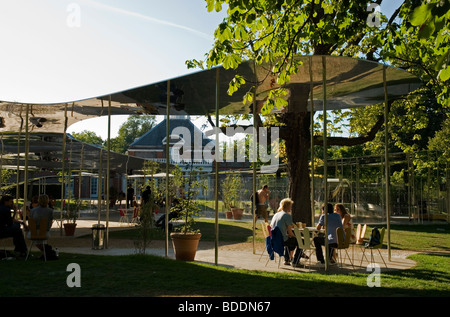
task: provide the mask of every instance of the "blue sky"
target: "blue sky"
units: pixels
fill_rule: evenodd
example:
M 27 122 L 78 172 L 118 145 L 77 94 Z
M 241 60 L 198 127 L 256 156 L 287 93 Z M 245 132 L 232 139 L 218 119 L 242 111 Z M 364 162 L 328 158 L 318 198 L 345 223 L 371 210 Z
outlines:
M 201 59 L 212 46 L 214 30 L 224 17 L 225 13 L 207 13 L 205 0 L 38 0 L 0 1 L 0 39 L 2 46 L 0 53 L 0 100 L 39 103 L 48 103 L 83 99 L 115 92 L 179 76 L 189 72 L 184 64 L 186 60 L 194 58 Z M 98 118 L 95 123 L 87 122 L 70 127 L 68 132 L 77 132 L 87 129 L 95 132 L 105 139 L 107 134 L 107 118 Z M 113 116 L 111 136 L 115 136 L 120 125 L 126 120 L 125 116 Z M 401 0 L 392 0 L 380 10 L 389 16 Z
M 207 13 L 205 0 L 120 0 L 15 0 L 0 2 L 0 39 L 2 46 L 0 53 L 0 67 L 2 74 L 0 81 L 0 100 L 21 102 L 48 103 L 83 99 L 115 92 L 179 76 L 189 72 L 185 65 L 185 60 L 194 58 L 201 59 L 212 46 L 214 29 L 222 21 L 224 13 Z M 103 117 L 94 125 L 90 121 L 68 130 L 89 128 L 106 139 L 106 121 Z M 112 137 L 126 118 L 113 118 Z

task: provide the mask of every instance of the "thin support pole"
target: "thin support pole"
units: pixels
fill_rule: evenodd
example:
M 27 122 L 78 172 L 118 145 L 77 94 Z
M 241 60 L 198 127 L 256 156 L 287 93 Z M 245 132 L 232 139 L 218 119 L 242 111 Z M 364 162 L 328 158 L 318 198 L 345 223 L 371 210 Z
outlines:
M 388 95 L 386 79 L 386 74 L 387 66 L 383 66 L 383 77 L 384 89 L 385 107 L 384 111 L 385 131 L 385 184 L 386 191 L 385 195 L 386 203 L 385 202 L 386 210 L 387 232 L 387 236 L 388 256 L 389 262 L 391 259 L 390 226 L 390 213 L 391 215 L 390 206 L 390 183 L 389 160 L 388 137 L 388 131 L 389 127 L 388 116 L 389 111 L 388 106 Z
M 329 265 L 329 251 L 328 244 L 329 246 L 328 235 L 328 207 L 327 209 L 328 201 L 328 190 L 327 159 L 328 161 L 327 154 L 327 106 L 326 108 L 327 102 L 327 93 L 326 89 L 327 85 L 326 70 L 326 57 L 322 55 L 323 80 L 323 145 L 324 167 L 324 176 L 323 174 L 324 182 L 324 207 L 325 229 L 325 270 L 327 270 Z
M 169 190 L 169 163 L 170 155 L 169 157 L 170 134 L 170 85 L 171 83 L 169 79 L 167 82 L 167 90 L 166 95 L 167 93 L 166 106 L 166 199 L 165 214 L 166 212 L 165 221 L 165 256 L 168 257 L 169 241 L 169 236 L 168 219 L 170 207 Z
M 219 191 L 218 193 L 219 187 L 219 161 L 217 157 L 219 154 L 218 148 L 219 146 L 219 133 L 218 129 L 219 125 L 219 86 L 220 82 L 219 73 L 219 67 L 216 70 L 216 101 L 215 99 L 216 107 L 215 111 L 216 117 L 216 149 L 215 151 L 216 155 L 215 164 L 215 264 L 218 265 L 218 255 L 219 233 L 219 227 L 218 218 L 219 212 L 218 199 Z
M 78 190 L 78 205 L 77 203 L 78 209 L 78 217 L 80 217 L 81 209 L 81 200 L 82 182 L 82 171 L 84 163 L 84 144 L 83 142 L 81 146 L 80 161 L 79 177 Z
M 20 148 L 21 134 L 23 127 L 24 120 L 23 119 L 22 114 L 23 106 L 21 103 L 20 107 L 20 111 L 19 116 L 21 120 L 17 143 L 17 165 L 16 184 L 16 207 L 18 210 L 18 206 L 20 194 Z
M 24 206 L 25 206 L 24 210 L 25 214 L 23 218 L 24 227 L 26 224 L 26 205 L 28 201 L 28 172 L 29 150 L 29 124 L 28 126 L 29 118 L 29 106 L 27 103 L 26 109 L 25 130 L 25 158 L 24 179 Z
M 100 225 L 101 215 L 102 200 L 103 184 L 103 151 L 104 150 L 100 149 L 100 157 L 98 173 L 97 190 L 98 188 L 97 207 L 97 213 L 98 211 L 97 220 L 97 224 Z
M 70 206 L 71 195 L 73 194 L 71 190 L 72 174 L 71 164 L 72 160 L 72 150 L 73 140 L 71 137 L 70 142 L 69 157 L 68 162 L 67 185 L 68 183 L 67 191 L 68 201 L 66 206 L 66 210 L 68 215 L 71 215 L 71 211 Z
M 450 175 L 449 164 L 449 160 L 447 160 L 446 165 L 446 199 L 447 207 L 446 205 L 447 218 L 447 222 L 450 223 Z
M 311 144 L 311 199 L 311 225 L 314 225 L 315 221 L 315 212 L 314 193 L 315 189 L 314 182 L 315 167 L 314 162 L 314 100 L 313 102 L 314 97 L 313 90 L 314 86 L 313 82 L 312 63 L 312 55 L 309 58 L 309 63 L 310 85 L 310 100 L 311 108 L 310 112 L 311 130 L 310 134 L 311 138 L 310 142 Z
M 256 207 L 257 209 L 256 200 L 257 193 L 256 188 L 257 166 L 256 166 L 258 158 L 257 148 L 258 140 L 258 133 L 257 135 L 258 128 L 256 122 L 257 111 L 256 108 L 257 104 L 256 97 L 256 88 L 255 86 L 253 96 L 253 131 L 253 142 L 251 142 L 253 148 L 248 150 L 253 151 L 252 174 L 253 172 L 252 182 L 252 193 L 253 200 L 252 205 L 253 237 L 253 254 L 257 253 L 256 252 L 256 233 L 255 233 L 257 217 L 256 216 Z M 256 69 L 256 63 L 255 65 L 255 71 Z
M 111 145 L 111 140 L 110 136 L 111 132 L 111 95 L 109 95 L 108 104 L 108 121 L 107 144 L 107 157 L 106 180 L 106 185 L 105 183 L 106 189 L 106 198 L 105 196 L 106 202 L 106 219 L 105 246 L 106 250 L 108 248 L 109 240 L 109 224 L 110 202 L 110 167 Z
M 66 134 L 68 118 L 67 117 L 67 104 L 65 104 L 64 119 L 65 117 L 64 123 L 64 127 L 62 145 L 62 157 L 61 178 L 61 198 L 60 203 L 61 201 L 60 211 L 61 209 L 60 216 L 60 234 L 62 237 L 63 233 L 63 219 L 64 205 L 63 207 L 65 184 L 65 163 L 66 141 Z

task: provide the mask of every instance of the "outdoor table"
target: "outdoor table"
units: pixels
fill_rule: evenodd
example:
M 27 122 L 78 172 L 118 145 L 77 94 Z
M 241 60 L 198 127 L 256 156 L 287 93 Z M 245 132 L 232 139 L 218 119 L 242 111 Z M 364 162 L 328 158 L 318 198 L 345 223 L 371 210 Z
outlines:
M 324 233 L 325 231 L 324 229 L 320 229 L 320 230 L 315 227 L 305 227 L 311 232 L 309 233 L 313 233 L 312 234 L 313 239 L 314 237 L 318 236 L 319 233 Z M 300 231 L 303 231 L 304 228 L 300 228 Z

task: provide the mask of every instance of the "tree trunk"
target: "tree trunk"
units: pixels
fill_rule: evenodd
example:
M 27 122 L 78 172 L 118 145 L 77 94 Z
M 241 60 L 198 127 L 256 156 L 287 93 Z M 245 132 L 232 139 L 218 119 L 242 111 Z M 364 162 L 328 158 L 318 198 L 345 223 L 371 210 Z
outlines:
M 291 85 L 288 110 L 284 117 L 284 122 L 287 128 L 282 136 L 285 141 L 286 153 L 288 161 L 289 179 L 289 196 L 294 202 L 292 212 L 293 222 L 305 222 L 308 226 L 312 225 L 310 191 L 311 191 L 309 166 L 310 134 L 310 124 L 311 126 L 310 114 L 307 110 L 307 105 L 309 98 L 309 85 L 297 85 Z

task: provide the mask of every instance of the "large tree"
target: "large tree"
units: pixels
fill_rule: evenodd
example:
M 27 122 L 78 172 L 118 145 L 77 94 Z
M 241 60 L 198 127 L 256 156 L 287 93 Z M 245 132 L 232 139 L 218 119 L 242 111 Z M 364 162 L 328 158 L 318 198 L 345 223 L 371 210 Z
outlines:
M 130 145 L 137 139 L 149 131 L 154 127 L 156 121 L 154 115 L 132 115 L 128 117 L 127 121 L 122 124 L 119 129 L 117 137 L 111 140 L 111 149 L 116 152 L 121 153 L 125 153 Z
M 388 18 L 383 15 L 375 15 L 370 11 L 366 0 L 262 0 L 256 1 L 234 0 L 206 0 L 208 11 L 227 9 L 227 15 L 215 31 L 215 42 L 204 61 L 192 60 L 187 62 L 189 66 L 212 67 L 221 65 L 225 68 L 236 68 L 245 60 L 254 60 L 257 64 L 270 63 L 275 66 L 267 71 L 275 77 L 278 84 L 285 87 L 289 84 L 290 75 L 296 73 L 301 66 L 294 57 L 298 54 L 307 55 L 335 55 L 357 57 L 365 57 L 370 60 L 388 60 L 399 65 L 405 58 L 401 53 L 411 56 L 413 51 L 420 55 L 410 60 L 406 60 L 416 73 L 429 75 L 431 81 L 448 82 L 449 63 L 448 44 L 448 1 L 431 0 L 427 1 L 407 0 Z M 289 195 L 295 198 L 293 213 L 294 221 L 302 221 L 311 224 L 309 162 L 308 152 L 310 148 L 310 112 L 297 110 L 289 104 L 306 105 L 309 91 L 303 91 L 291 86 L 289 103 L 282 102 L 282 90 L 273 90 L 266 100 L 255 121 L 262 125 L 263 120 L 258 120 L 260 115 L 268 115 L 274 106 L 286 106 L 286 111 L 275 118 L 281 127 L 280 136 L 285 142 L 285 149 L 290 177 Z M 363 130 L 363 134 L 346 138 L 329 138 L 328 145 L 354 145 L 372 140 L 383 125 L 383 115 L 378 115 L 371 126 Z M 245 83 L 245 79 L 238 75 L 230 84 L 230 94 Z M 444 85 L 438 85 L 439 91 L 434 90 L 437 96 L 442 99 L 448 98 L 448 92 Z M 423 50 L 417 53 L 417 50 L 409 51 L 405 45 L 414 46 L 419 40 Z M 419 60 L 426 55 L 427 67 L 423 67 Z M 402 36 L 409 40 L 408 44 L 402 45 Z M 320 136 L 316 136 L 315 143 L 322 144 Z M 448 106 L 448 100 L 439 103 L 443 106 Z M 382 0 L 377 0 L 375 4 L 381 4 Z M 429 68 L 432 64 L 433 73 Z M 400 23 L 397 18 L 402 18 Z

